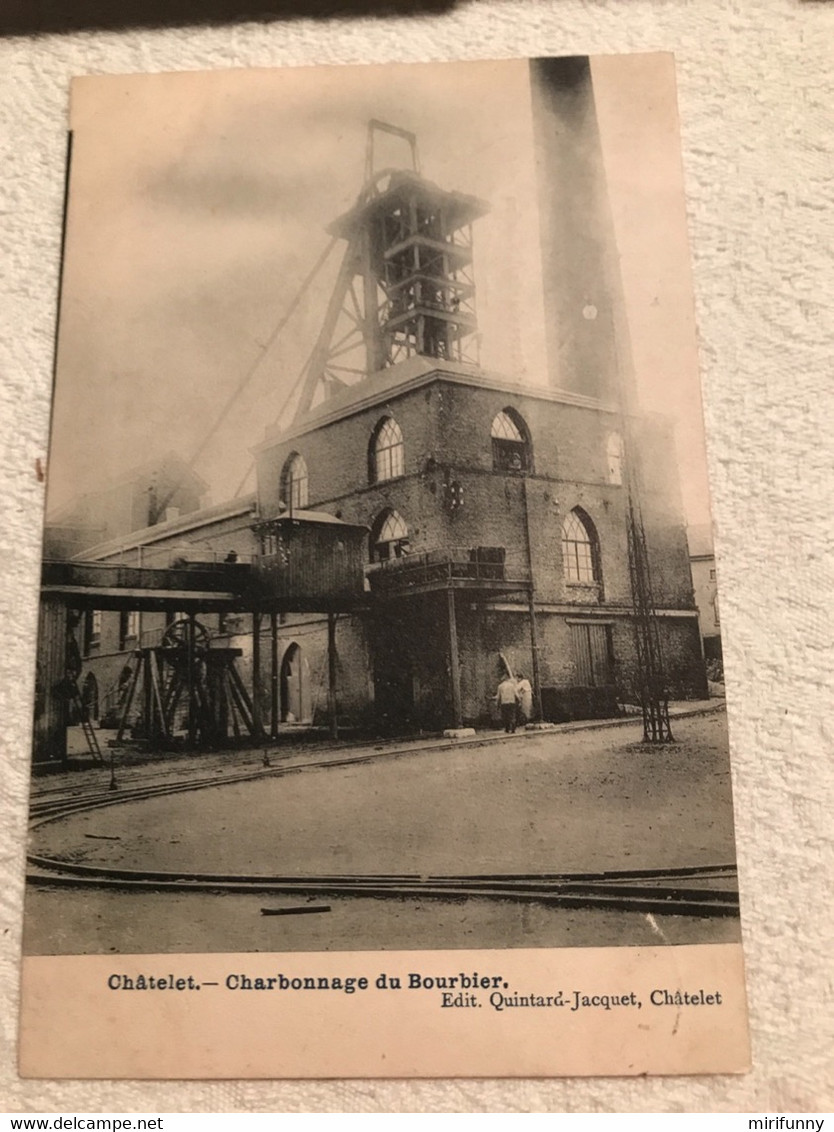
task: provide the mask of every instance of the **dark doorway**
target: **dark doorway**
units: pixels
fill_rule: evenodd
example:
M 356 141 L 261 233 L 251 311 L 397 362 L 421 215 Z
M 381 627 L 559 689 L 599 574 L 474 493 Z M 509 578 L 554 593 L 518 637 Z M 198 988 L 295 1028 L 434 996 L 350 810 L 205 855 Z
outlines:
M 592 623 L 575 623 L 570 625 L 574 660 L 577 677 L 576 684 L 587 687 L 601 687 L 611 685 L 614 681 L 614 664 L 610 630 L 609 626 Z
M 413 672 L 409 656 L 400 653 L 394 656 L 392 650 L 384 649 L 375 656 L 374 671 L 374 690 L 377 725 L 382 734 L 401 734 L 413 730 L 415 712 Z
M 294 642 L 287 648 L 282 660 L 280 672 L 280 686 L 281 720 L 286 723 L 308 723 L 312 721 L 311 696 L 312 691 L 309 668 L 309 664 L 299 645 Z

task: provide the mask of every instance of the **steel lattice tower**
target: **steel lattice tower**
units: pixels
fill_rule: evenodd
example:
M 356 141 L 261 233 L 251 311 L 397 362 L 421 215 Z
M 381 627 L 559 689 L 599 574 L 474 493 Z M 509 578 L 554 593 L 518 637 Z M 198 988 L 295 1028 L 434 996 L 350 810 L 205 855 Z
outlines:
M 651 577 L 651 570 L 638 488 L 634 482 L 636 475 L 627 473 L 626 481 L 627 497 L 627 528 L 630 577 L 634 607 L 633 622 L 637 658 L 638 690 L 643 717 L 644 743 L 668 743 L 674 741 L 669 718 L 668 692 Z M 626 450 L 626 461 L 630 457 Z

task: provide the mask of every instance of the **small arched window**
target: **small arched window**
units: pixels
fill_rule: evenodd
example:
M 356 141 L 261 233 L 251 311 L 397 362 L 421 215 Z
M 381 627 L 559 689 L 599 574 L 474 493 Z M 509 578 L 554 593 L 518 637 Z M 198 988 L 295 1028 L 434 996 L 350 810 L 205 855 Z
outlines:
M 582 584 L 601 583 L 599 547 L 595 528 L 587 514 L 579 508 L 575 508 L 565 518 L 562 528 L 562 545 L 565 581 L 569 583 Z
M 381 514 L 374 525 L 371 536 L 371 561 L 384 562 L 396 558 L 404 557 L 408 552 L 409 542 L 407 525 L 398 512 L 393 510 L 388 510 Z
M 505 408 L 496 415 L 492 423 L 491 432 L 494 470 L 505 472 L 520 472 L 529 471 L 532 466 L 530 441 L 526 426 L 520 415 L 510 408 Z
M 292 453 L 285 462 L 281 477 L 281 498 L 285 505 L 292 511 L 300 510 L 308 507 L 308 472 L 305 460 L 299 453 Z
M 607 474 L 608 482 L 612 484 L 621 485 L 623 481 L 623 472 L 624 452 L 622 436 L 619 432 L 613 432 L 608 435 L 607 446 Z
M 396 421 L 391 417 L 385 417 L 377 425 L 372 436 L 369 451 L 369 482 L 374 483 L 382 482 L 404 475 L 404 444 L 402 431 Z

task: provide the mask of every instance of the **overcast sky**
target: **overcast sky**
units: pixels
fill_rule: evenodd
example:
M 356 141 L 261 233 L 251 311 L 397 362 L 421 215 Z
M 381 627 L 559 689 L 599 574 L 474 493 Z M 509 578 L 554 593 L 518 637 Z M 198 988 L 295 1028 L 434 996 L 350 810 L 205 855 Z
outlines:
M 423 174 L 445 187 L 486 198 L 492 210 L 475 224 L 475 272 L 483 367 L 533 385 L 546 383 L 539 234 L 527 63 L 494 63 L 237 71 L 81 79 L 74 84 L 71 115 L 74 142 L 49 489 L 49 509 L 171 449 L 187 460 L 199 446 L 228 396 L 254 361 L 327 241 L 326 224 L 352 205 L 362 184 L 367 120 L 375 116 L 417 133 Z M 595 61 L 594 82 L 641 403 L 676 417 L 686 511 L 693 522 L 708 517 L 700 401 L 670 65 L 648 66 L 634 58 Z M 339 264 L 334 254 L 195 469 L 208 481 L 214 503 L 233 495 L 251 462 L 250 449 L 277 418 L 317 333 Z M 394 140 L 382 143 L 377 165 L 405 162 L 407 149 Z

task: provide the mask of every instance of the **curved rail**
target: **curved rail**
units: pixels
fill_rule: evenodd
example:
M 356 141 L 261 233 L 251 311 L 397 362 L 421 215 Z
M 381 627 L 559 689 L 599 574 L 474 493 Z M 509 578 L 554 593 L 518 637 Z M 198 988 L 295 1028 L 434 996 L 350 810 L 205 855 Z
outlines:
M 139 870 L 80 864 L 31 853 L 28 858 L 27 882 L 37 886 L 151 891 L 257 893 L 384 898 L 490 899 L 535 901 L 553 906 L 593 908 L 703 917 L 733 917 L 739 914 L 736 867 L 731 864 L 664 869 L 574 873 L 433 875 L 409 874 L 288 876 Z M 70 793 L 31 803 L 31 828 L 100 808 L 181 793 L 346 764 L 370 761 L 379 755 L 362 758 L 348 758 L 144 786 L 85 797 Z

